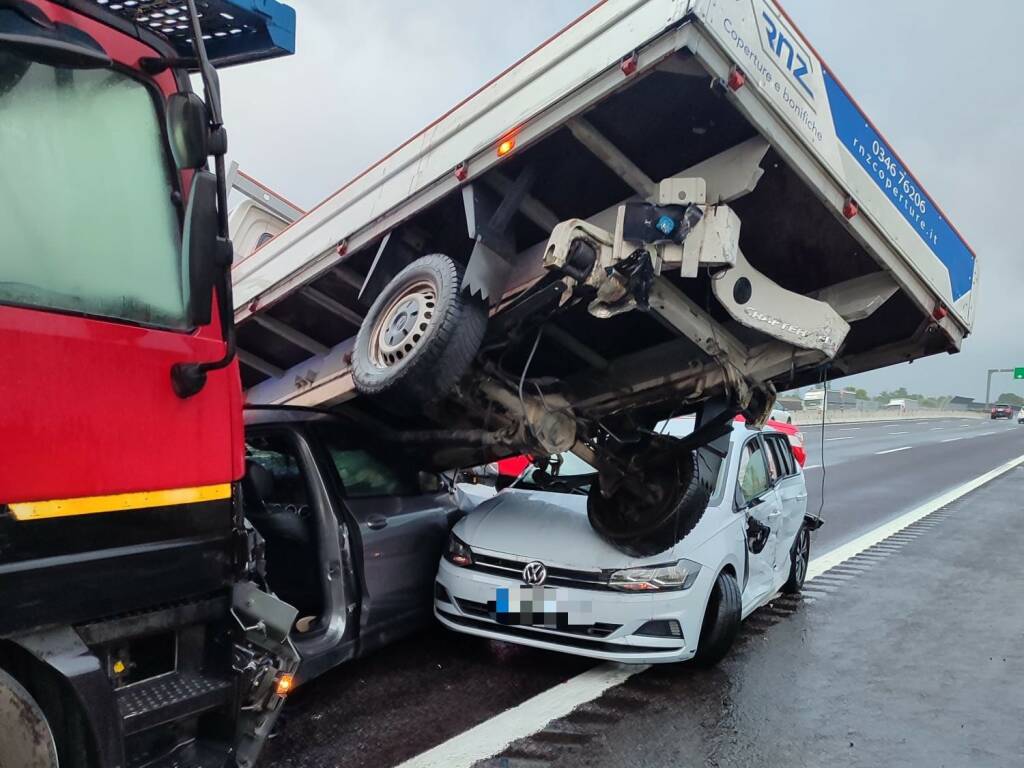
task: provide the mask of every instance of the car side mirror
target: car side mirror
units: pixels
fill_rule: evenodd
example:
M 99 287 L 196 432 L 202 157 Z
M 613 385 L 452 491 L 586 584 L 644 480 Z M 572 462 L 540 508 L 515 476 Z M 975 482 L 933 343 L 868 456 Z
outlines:
M 746 500 L 741 490 L 737 488 L 735 496 L 735 508 L 736 512 L 745 512 L 758 506 L 764 502 L 763 497 L 759 496 Z
M 216 284 L 219 272 L 219 230 L 217 212 L 217 182 L 215 174 L 201 169 L 193 175 L 187 206 L 183 239 L 183 268 L 187 270 L 189 285 L 188 310 L 191 323 L 196 326 L 208 325 L 211 321 L 213 288 Z
M 178 170 L 203 168 L 210 154 L 209 137 L 209 115 L 206 105 L 196 93 L 174 93 L 168 100 L 166 111 L 166 122 L 171 151 Z

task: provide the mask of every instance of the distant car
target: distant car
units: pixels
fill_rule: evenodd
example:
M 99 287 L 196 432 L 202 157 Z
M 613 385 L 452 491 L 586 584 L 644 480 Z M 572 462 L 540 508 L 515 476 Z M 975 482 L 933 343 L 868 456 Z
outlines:
M 1022 406 L 1019 411 L 1017 416 L 1018 424 L 1024 424 L 1024 406 Z
M 1005 418 L 1008 419 L 1013 419 L 1013 407 L 1007 404 L 997 404 L 992 408 L 990 417 L 992 420 Z
M 789 410 L 777 404 L 772 409 L 770 416 L 771 420 L 788 424 L 793 424 L 793 415 Z
M 454 527 L 436 577 L 434 606 L 438 619 L 450 629 L 478 636 L 602 659 L 635 663 L 672 662 L 694 659 L 709 666 L 727 654 L 742 619 L 779 592 L 799 592 L 806 574 L 813 521 L 805 520 L 807 494 L 804 478 L 785 436 L 770 429 L 758 430 L 736 422 L 707 509 L 693 530 L 668 550 L 649 557 L 633 557 L 604 541 L 587 522 L 586 491 L 595 470 L 573 454 L 562 455 L 557 476 L 550 470 L 529 470 L 522 480 L 523 490 L 507 490 L 484 502 Z

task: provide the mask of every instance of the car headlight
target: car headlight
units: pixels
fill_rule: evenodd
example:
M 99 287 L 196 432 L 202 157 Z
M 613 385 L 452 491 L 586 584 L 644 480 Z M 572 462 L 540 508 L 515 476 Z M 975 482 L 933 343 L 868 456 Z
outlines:
M 472 565 L 473 561 L 471 548 L 453 533 L 450 533 L 444 556 L 450 562 L 458 566 L 465 567 Z
M 609 587 L 623 591 L 654 591 L 683 590 L 689 588 L 694 582 L 701 568 L 699 564 L 684 559 L 671 564 L 632 568 L 615 571 L 609 577 Z

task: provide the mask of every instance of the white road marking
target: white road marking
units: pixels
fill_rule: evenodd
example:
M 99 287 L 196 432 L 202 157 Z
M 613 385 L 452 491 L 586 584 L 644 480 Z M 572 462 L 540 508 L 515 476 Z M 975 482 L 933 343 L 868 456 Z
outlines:
M 855 539 L 844 545 L 814 559 L 808 564 L 807 580 L 812 580 L 836 565 L 889 538 L 916 522 L 1020 465 L 1024 463 L 1024 454 L 978 477 L 952 489 L 934 499 Z
M 895 432 L 890 432 L 886 434 L 893 435 L 897 435 L 908 434 L 908 431 L 899 431 Z
M 934 427 L 930 430 L 933 431 L 939 431 L 945 428 L 941 427 Z
M 610 688 L 647 669 L 649 665 L 627 665 L 612 663 L 603 663 L 525 701 L 519 705 L 496 716 L 401 764 L 398 768 L 458 768 L 470 766 L 499 752 L 513 741 L 541 730 L 551 721 L 564 716 L 579 706 L 598 697 Z
M 945 443 L 962 440 L 964 438 L 960 437 L 953 437 L 955 438 L 950 438 L 944 439 L 940 442 Z
M 907 450 L 911 449 L 911 446 L 904 446 L 898 448 L 890 449 L 877 452 L 875 455 L 881 455 L 893 453 Z
M 650 665 L 624 665 L 612 663 L 603 663 L 545 691 L 498 715 L 401 764 L 398 768 L 466 768 L 499 752 L 514 741 L 540 731 L 551 721 L 563 717 L 581 705 L 598 697 L 611 688 L 648 669 Z M 814 580 L 836 565 L 893 536 L 914 523 L 996 478 L 1024 462 L 1022 455 L 915 508 L 844 545 L 815 558 L 809 563 L 806 580 Z
M 859 427 L 849 427 L 847 428 L 843 428 L 838 431 L 856 431 L 862 429 Z
M 840 437 L 826 438 L 825 442 L 826 441 L 834 441 L 843 440 L 854 439 L 853 436 L 846 436 L 844 437 Z

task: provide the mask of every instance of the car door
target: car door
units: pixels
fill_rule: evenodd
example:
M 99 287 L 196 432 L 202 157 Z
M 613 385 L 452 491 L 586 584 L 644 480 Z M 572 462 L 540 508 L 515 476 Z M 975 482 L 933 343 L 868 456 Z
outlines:
M 742 595 L 744 614 L 748 613 L 775 591 L 778 531 L 782 514 L 781 504 L 771 480 L 765 446 L 759 435 L 753 435 L 742 446 L 735 493 L 737 509 L 747 516 L 747 573 Z
M 805 480 L 796 463 L 788 439 L 785 435 L 774 433 L 764 433 L 762 437 L 766 447 L 766 457 L 769 462 L 769 469 L 778 499 L 781 513 L 778 522 L 778 536 L 776 542 L 775 579 L 777 587 L 785 582 L 789 573 L 791 547 L 803 522 L 807 501 L 807 492 Z
M 386 456 L 340 426 L 332 425 L 320 428 L 320 435 L 328 461 L 334 469 L 342 501 L 355 524 L 361 548 L 363 589 L 360 625 L 363 646 L 372 645 L 417 627 L 420 621 L 428 621 L 432 613 L 432 590 L 437 567 L 451 526 L 460 514 L 452 496 L 442 487 L 439 476 L 419 472 L 398 454 Z

